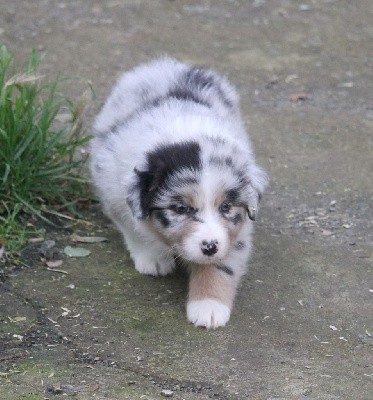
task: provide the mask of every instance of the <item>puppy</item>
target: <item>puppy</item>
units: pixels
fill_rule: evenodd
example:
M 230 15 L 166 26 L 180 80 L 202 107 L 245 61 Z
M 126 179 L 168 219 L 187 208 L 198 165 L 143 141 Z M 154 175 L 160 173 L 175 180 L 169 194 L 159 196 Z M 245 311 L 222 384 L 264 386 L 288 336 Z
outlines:
M 255 162 L 249 138 L 241 121 L 237 93 L 225 78 L 210 70 L 186 65 L 172 58 L 165 57 L 138 67 L 122 76 L 96 119 L 91 147 L 91 174 L 105 212 L 121 231 L 136 268 L 140 273 L 157 276 L 171 273 L 175 268 L 175 260 L 186 261 L 190 267 L 189 290 L 187 305 L 187 317 L 194 325 L 209 328 L 224 326 L 229 320 L 238 284 L 246 271 L 251 248 L 251 235 L 260 197 L 265 186 L 266 174 Z

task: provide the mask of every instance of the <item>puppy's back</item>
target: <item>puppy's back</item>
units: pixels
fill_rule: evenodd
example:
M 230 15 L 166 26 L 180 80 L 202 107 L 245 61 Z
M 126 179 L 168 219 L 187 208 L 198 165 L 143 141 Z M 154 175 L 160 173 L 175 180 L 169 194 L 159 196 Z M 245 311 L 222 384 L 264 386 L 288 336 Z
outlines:
M 121 124 L 142 110 L 147 110 L 167 102 L 190 103 L 200 104 L 209 108 L 222 117 L 231 116 L 239 113 L 238 108 L 239 99 L 237 93 L 231 84 L 223 77 L 208 69 L 190 66 L 182 63 L 170 57 L 166 56 L 147 64 L 143 64 L 130 71 L 123 74 L 108 99 L 96 120 L 94 128 L 96 132 L 102 134 L 108 131 L 117 124 Z

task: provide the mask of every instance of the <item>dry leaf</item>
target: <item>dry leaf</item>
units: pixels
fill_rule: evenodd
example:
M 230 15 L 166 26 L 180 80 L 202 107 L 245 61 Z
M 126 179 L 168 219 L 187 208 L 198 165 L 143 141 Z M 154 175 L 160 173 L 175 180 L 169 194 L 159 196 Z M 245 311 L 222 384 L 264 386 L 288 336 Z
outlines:
M 54 269 L 52 268 L 57 268 L 61 266 L 63 263 L 63 261 L 61 260 L 53 260 L 55 261 L 50 260 L 45 262 L 48 267 Z
M 306 93 L 302 92 L 298 93 L 291 94 L 289 98 L 291 102 L 295 103 L 299 101 L 306 100 L 308 97 Z

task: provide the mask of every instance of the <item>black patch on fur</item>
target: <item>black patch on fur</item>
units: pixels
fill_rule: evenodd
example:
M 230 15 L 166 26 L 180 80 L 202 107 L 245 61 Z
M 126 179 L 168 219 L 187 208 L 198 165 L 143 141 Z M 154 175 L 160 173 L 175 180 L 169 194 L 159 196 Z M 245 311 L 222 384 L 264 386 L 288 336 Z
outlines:
M 244 242 L 242 241 L 237 241 L 235 244 L 234 248 L 237 250 L 243 250 L 246 246 Z
M 176 183 L 175 181 L 175 186 L 179 188 L 181 188 L 187 186 L 188 186 L 199 183 L 198 182 L 198 179 L 195 177 L 180 177 L 180 178 Z
M 184 88 L 179 87 L 171 91 L 167 94 L 167 97 L 171 97 L 175 98 L 179 100 L 190 101 L 194 102 L 198 104 L 201 104 L 207 107 L 211 107 L 211 105 L 206 101 L 200 97 L 199 97 L 190 89 L 186 87 Z
M 223 157 L 211 156 L 209 159 L 209 163 L 218 167 L 219 168 L 229 167 L 232 168 L 233 166 L 233 160 L 231 156 Z
M 167 217 L 166 215 L 166 211 L 161 209 L 155 211 L 155 218 L 161 223 L 164 228 L 166 228 L 170 226 L 170 221 Z
M 211 107 L 211 105 L 201 93 L 205 89 L 207 89 L 214 85 L 214 78 L 209 71 L 197 68 L 190 68 L 181 78 L 169 92 L 166 96 L 166 98 L 170 97 L 175 98 L 179 100 L 190 101 L 203 105 L 207 107 Z
M 187 84 L 191 86 L 197 88 L 197 90 L 201 90 L 213 88 L 215 89 L 216 93 L 220 98 L 224 105 L 230 108 L 234 107 L 233 106 L 232 102 L 228 99 L 221 87 L 219 82 L 215 78 L 214 74 L 210 71 L 203 68 L 194 67 L 187 71 L 186 78 Z
M 168 178 L 178 171 L 186 169 L 196 171 L 201 168 L 200 151 L 200 145 L 196 142 L 191 141 L 161 146 L 155 150 L 147 153 L 147 167 L 145 171 L 141 171 L 135 170 L 138 176 L 138 183 L 137 188 L 140 192 L 140 201 L 141 207 L 144 217 L 148 216 L 151 209 L 154 204 L 155 199 L 160 190 L 168 190 L 167 185 Z
M 210 88 L 214 85 L 215 81 L 214 77 L 211 73 L 211 72 L 205 69 L 196 67 L 191 67 L 187 72 L 185 77 L 186 79 L 186 83 L 191 87 L 197 88 L 199 90 L 209 89 Z
M 234 189 L 232 189 L 227 191 L 226 194 L 226 201 L 230 202 L 231 203 L 236 204 L 239 199 L 240 195 L 240 189 L 238 188 Z
M 216 268 L 220 270 L 230 276 L 233 276 L 234 274 L 233 270 L 229 267 L 223 264 L 220 264 L 216 265 Z

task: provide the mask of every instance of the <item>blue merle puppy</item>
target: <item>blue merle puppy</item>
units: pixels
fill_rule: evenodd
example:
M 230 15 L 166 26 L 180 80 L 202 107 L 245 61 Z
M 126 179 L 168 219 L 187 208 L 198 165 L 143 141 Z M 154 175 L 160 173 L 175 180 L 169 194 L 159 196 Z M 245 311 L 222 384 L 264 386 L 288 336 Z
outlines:
M 251 235 L 260 197 L 266 182 L 266 174 L 255 162 L 249 138 L 245 130 L 240 115 L 238 94 L 225 78 L 208 69 L 188 66 L 172 58 L 164 57 L 147 64 L 141 65 L 122 76 L 96 119 L 91 149 L 91 169 L 93 180 L 105 212 L 121 231 L 136 268 L 140 273 L 152 275 L 167 275 L 175 269 L 175 258 L 189 263 L 190 277 L 187 310 L 188 320 L 197 326 L 216 328 L 225 325 L 229 320 L 238 284 L 247 269 L 251 248 Z

